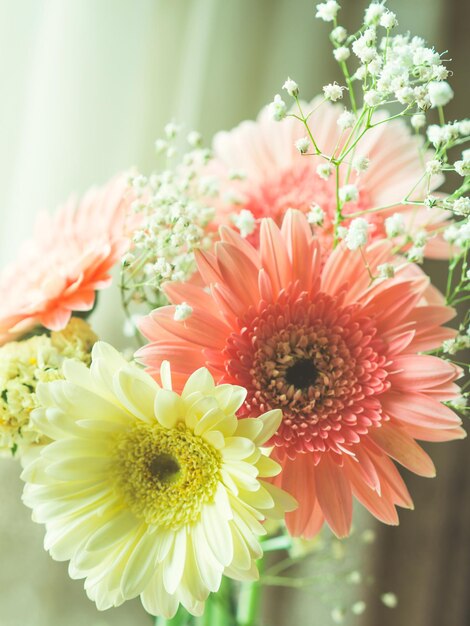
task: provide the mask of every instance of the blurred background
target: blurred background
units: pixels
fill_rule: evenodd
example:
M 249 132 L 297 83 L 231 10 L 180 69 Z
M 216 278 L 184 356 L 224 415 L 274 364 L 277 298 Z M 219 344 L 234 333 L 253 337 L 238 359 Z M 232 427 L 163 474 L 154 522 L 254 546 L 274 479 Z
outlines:
M 154 143 L 168 120 L 182 123 L 187 130 L 199 129 L 208 143 L 215 131 L 230 128 L 246 118 L 252 118 L 280 89 L 288 74 L 300 84 L 303 97 L 309 98 L 319 92 L 323 84 L 339 78 L 328 45 L 328 25 L 314 19 L 314 1 L 305 0 L 0 0 L 0 63 L 2 139 L 0 146 L 0 265 L 5 264 L 32 229 L 32 222 L 39 209 L 53 209 L 70 194 L 105 181 L 117 171 L 136 165 L 145 172 L 155 167 Z M 376 541 L 370 545 L 357 541 L 350 555 L 352 568 L 365 570 L 370 584 L 359 590 L 338 577 L 334 593 L 345 601 L 366 600 L 367 610 L 360 616 L 347 615 L 342 623 L 365 626 L 463 626 L 470 623 L 470 445 L 467 441 L 429 447 L 438 468 L 438 479 L 427 480 L 410 475 L 405 477 L 416 504 L 415 512 L 402 512 L 399 528 L 378 527 L 367 513 L 355 513 L 356 529 L 375 529 Z M 105 613 L 98 613 L 83 591 L 82 582 L 68 579 L 65 563 L 54 563 L 42 549 L 43 530 L 31 522 L 29 511 L 20 503 L 21 485 L 17 463 L 0 458 L 0 626 L 139 626 L 152 623 L 137 600 Z M 397 13 L 401 31 L 409 30 L 455 60 L 449 65 L 454 74 L 450 81 L 458 97 L 448 106 L 449 119 L 465 117 L 468 100 L 468 31 L 470 4 L 465 0 L 389 0 L 388 7 Z M 322 626 L 332 625 L 331 604 L 315 586 L 303 592 L 282 590 L 267 594 L 264 624 L 272 626 L 295 623 Z M 106 294 L 106 316 L 94 321 L 98 333 L 112 342 L 120 332 L 120 318 L 114 312 L 117 300 Z M 355 31 L 367 3 L 362 0 L 343 0 L 340 22 Z M 427 266 L 438 286 L 445 278 L 445 265 L 436 262 Z M 385 591 L 397 594 L 399 604 L 391 610 L 379 598 Z M 317 567 L 312 560 L 309 574 Z

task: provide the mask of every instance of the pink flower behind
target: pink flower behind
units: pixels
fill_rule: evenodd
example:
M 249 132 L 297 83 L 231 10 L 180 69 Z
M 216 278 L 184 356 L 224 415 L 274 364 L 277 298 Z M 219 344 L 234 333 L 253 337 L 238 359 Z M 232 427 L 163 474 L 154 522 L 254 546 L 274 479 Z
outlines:
M 255 121 L 245 121 L 229 132 L 218 132 L 213 141 L 214 156 L 213 171 L 221 180 L 221 200 L 218 204 L 219 223 L 226 223 L 230 215 L 247 208 L 256 219 L 271 217 L 279 226 L 288 207 L 307 213 L 313 203 L 319 205 L 326 213 L 323 227 L 315 227 L 315 233 L 325 249 L 330 249 L 333 235 L 333 220 L 336 209 L 336 192 L 334 174 L 327 181 L 316 173 L 316 166 L 327 163 L 322 157 L 300 154 L 293 144 L 307 133 L 304 126 L 297 119 L 287 118 L 280 122 L 275 121 L 266 107 Z M 397 204 L 384 211 L 363 215 L 371 224 L 371 237 L 376 240 L 385 236 L 384 219 L 395 213 L 403 213 L 407 232 L 415 234 L 421 230 L 433 231 L 446 218 L 442 209 L 430 209 L 420 206 L 399 204 L 413 190 L 413 199 L 426 197 L 426 185 L 423 180 L 416 188 L 425 171 L 419 151 L 422 138 L 412 136 L 406 124 L 398 119 L 368 131 L 340 169 L 340 185 L 345 184 L 350 161 L 359 156 L 370 159 L 370 167 L 358 176 L 353 169 L 348 182 L 357 185 L 359 192 L 357 201 L 346 203 L 343 210 L 344 216 L 372 208 Z M 342 139 L 337 120 L 344 108 L 325 102 L 312 115 L 310 123 L 315 140 L 324 154 L 333 155 L 337 146 L 344 144 L 350 131 L 345 131 Z M 426 255 L 435 258 L 448 258 L 448 245 L 439 237 L 433 237 L 426 246 Z M 442 176 L 433 176 L 430 189 L 434 189 L 442 183 Z M 230 179 L 232 172 L 241 172 L 246 176 L 242 181 Z M 314 100 L 309 106 L 305 104 L 305 111 L 315 108 L 319 102 Z M 256 244 L 258 233 L 257 228 L 250 240 Z M 229 200 L 233 195 L 237 199 L 234 204 Z
M 73 197 L 53 215 L 41 214 L 37 222 L 34 237 L 23 244 L 17 260 L 4 269 L 0 276 L 0 344 L 9 341 L 39 324 L 51 330 L 59 330 L 65 327 L 74 311 L 86 311 L 92 309 L 95 299 L 95 292 L 108 286 L 111 280 L 110 271 L 127 246 L 129 240 L 125 233 L 125 222 L 129 201 L 126 175 L 120 175 L 101 188 L 91 189 L 78 203 Z
M 174 320 L 175 306 L 159 308 L 141 321 L 141 330 L 151 342 L 136 354 L 156 379 L 161 362 L 171 353 L 175 384 L 181 386 L 193 369 L 206 365 L 218 381 L 241 385 L 247 389 L 247 398 L 238 416 L 256 416 L 274 407 L 283 409 L 283 422 L 270 443 L 275 446 L 274 456 L 284 467 L 276 481 L 299 500 L 299 510 L 286 516 L 291 533 L 311 538 L 326 520 L 337 535 L 343 536 L 349 533 L 352 513 L 352 494 L 383 522 L 398 524 L 396 506 L 412 507 L 412 500 L 391 458 L 422 476 L 435 476 L 432 461 L 415 440 L 445 441 L 465 436 L 458 417 L 442 402 L 458 398 L 460 389 L 453 383 L 460 373 L 455 366 L 436 357 L 418 354 L 436 348 L 455 331 L 441 326 L 455 314 L 431 292 L 432 304 L 422 298 L 430 282 L 418 268 L 398 270 L 395 278 L 371 281 L 360 252 L 339 245 L 322 265 L 320 248 L 302 212 L 289 210 L 280 229 L 270 218 L 261 221 L 259 251 L 230 229 L 224 227 L 214 253 L 199 252 L 197 265 L 206 288 L 177 282 L 166 285 L 166 293 L 173 304 L 187 303 L 193 311 L 185 321 Z M 380 264 L 393 261 L 389 242 L 376 242 L 365 251 L 372 273 Z

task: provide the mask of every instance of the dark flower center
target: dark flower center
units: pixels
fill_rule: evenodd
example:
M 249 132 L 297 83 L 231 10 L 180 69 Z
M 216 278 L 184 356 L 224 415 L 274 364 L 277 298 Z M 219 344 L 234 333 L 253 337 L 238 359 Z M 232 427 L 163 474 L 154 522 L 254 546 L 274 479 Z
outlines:
M 169 481 L 175 477 L 181 469 L 176 458 L 169 454 L 162 453 L 153 458 L 149 465 L 149 470 L 153 477 L 162 482 Z
M 300 359 L 286 370 L 285 377 L 286 382 L 290 385 L 293 385 L 295 388 L 305 390 L 310 386 L 315 384 L 318 376 L 318 371 L 313 362 L 309 359 Z

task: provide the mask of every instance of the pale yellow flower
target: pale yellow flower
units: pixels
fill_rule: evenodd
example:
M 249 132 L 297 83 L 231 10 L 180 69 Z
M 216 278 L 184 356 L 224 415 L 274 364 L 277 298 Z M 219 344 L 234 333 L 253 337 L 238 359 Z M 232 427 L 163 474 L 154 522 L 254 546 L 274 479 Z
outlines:
M 25 503 L 33 509 L 33 520 L 46 524 L 45 546 L 56 560 L 70 560 L 69 573 L 74 578 L 85 578 L 85 590 L 102 610 L 139 595 L 146 610 L 153 615 L 174 616 L 180 602 L 190 613 L 201 614 L 208 594 L 219 589 L 222 574 L 240 580 L 253 580 L 258 576 L 255 561 L 262 553 L 258 538 L 266 532 L 262 523 L 268 517 L 279 517 L 296 505 L 292 498 L 263 479 L 277 474 L 280 466 L 262 452 L 261 447 L 278 428 L 282 413 L 276 409 L 257 418 L 238 420 L 235 414 L 245 399 L 245 389 L 231 385 L 216 386 L 209 372 L 202 367 L 189 377 L 180 396 L 172 390 L 168 362 L 162 364 L 162 388 L 137 366 L 126 362 L 111 346 L 101 342 L 94 345 L 90 370 L 76 361 L 66 361 L 63 367 L 65 379 L 38 386 L 38 396 L 44 408 L 35 410 L 32 421 L 53 440 L 23 472 Z
M 66 328 L 61 331 L 35 336 L 25 340 L 7 343 L 0 348 L 0 453 L 17 453 L 21 457 L 37 444 L 45 442 L 45 438 L 30 421 L 31 412 L 38 406 L 35 390 L 38 382 L 46 382 L 62 378 L 61 365 L 65 358 L 74 358 L 88 365 L 91 359 L 91 347 L 98 339 L 88 324 L 82 319 L 72 318 Z

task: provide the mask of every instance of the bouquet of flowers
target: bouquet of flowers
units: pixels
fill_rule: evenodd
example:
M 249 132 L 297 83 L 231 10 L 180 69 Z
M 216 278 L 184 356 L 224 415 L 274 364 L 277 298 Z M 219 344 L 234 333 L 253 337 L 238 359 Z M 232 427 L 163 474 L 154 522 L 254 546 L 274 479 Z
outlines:
M 209 150 L 195 130 L 187 134 L 188 152 L 179 154 L 181 127 L 170 122 L 155 148 L 166 164 L 148 177 L 132 170 L 68 203 L 53 216 L 41 215 L 34 235 L 0 279 L 0 447 L 21 461 L 25 504 L 32 509 L 33 521 L 46 525 L 45 547 L 54 559 L 68 561 L 71 578 L 85 579 L 85 592 L 101 611 L 138 596 L 157 624 L 259 625 L 259 596 L 266 584 L 299 587 L 313 583 L 321 574 L 319 553 L 332 555 L 351 530 L 353 497 L 384 524 L 398 525 L 397 507 L 413 508 L 412 500 L 395 462 L 424 477 L 435 476 L 432 460 L 416 441 L 444 442 L 465 437 L 461 422 L 468 393 L 456 383 L 467 366 L 455 355 L 470 344 L 468 310 L 458 329 L 445 325 L 470 297 L 470 273 L 467 259 L 470 246 L 470 151 L 460 148 L 470 137 L 470 120 L 446 121 L 444 107 L 454 97 L 442 56 L 417 36 L 397 34 L 397 17 L 380 1 L 366 8 L 363 24 L 352 34 L 338 23 L 340 5 L 334 0 L 316 6 L 316 17 L 331 25 L 330 42 L 345 80 L 323 86 L 323 93 L 309 102 L 291 77 L 257 119 L 216 135 Z M 102 288 L 120 289 L 128 347 L 123 354 L 97 337 L 87 321 Z M 449 267 L 446 294 L 440 293 L 420 266 L 425 257 L 447 260 Z M 311 576 L 296 578 L 291 567 L 308 557 Z M 448 171 L 455 182 L 453 193 L 436 192 Z M 334 607 L 332 617 L 339 623 L 344 608 Z M 359 615 L 366 606 L 361 600 L 351 606 Z M 396 599 L 387 593 L 383 600 L 392 607 Z

